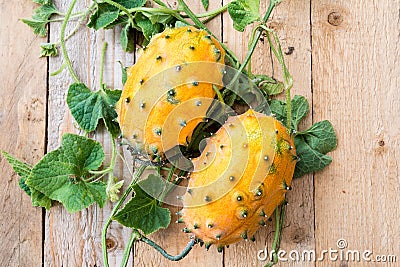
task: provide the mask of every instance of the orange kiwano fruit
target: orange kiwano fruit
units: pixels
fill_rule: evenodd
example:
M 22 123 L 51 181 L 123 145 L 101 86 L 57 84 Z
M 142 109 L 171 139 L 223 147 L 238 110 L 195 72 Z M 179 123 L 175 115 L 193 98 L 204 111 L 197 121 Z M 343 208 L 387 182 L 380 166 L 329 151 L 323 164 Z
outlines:
M 154 36 L 148 46 L 144 48 L 136 64 L 129 68 L 127 80 L 120 100 L 117 105 L 119 120 L 123 137 L 134 147 L 151 155 L 160 155 L 177 145 L 185 145 L 190 140 L 193 130 L 203 119 L 210 104 L 216 93 L 213 87 L 216 83 L 216 90 L 220 89 L 222 84 L 223 68 L 225 53 L 219 43 L 205 31 L 190 26 L 171 29 L 167 29 L 163 32 Z M 205 62 L 209 64 L 194 67 L 190 64 L 194 62 Z M 208 81 L 204 81 L 201 75 L 206 76 Z M 211 63 L 220 63 L 212 68 Z
M 225 124 L 219 129 L 215 135 L 208 139 L 205 148 L 200 156 L 193 160 L 194 170 L 190 177 L 187 191 L 182 198 L 184 208 L 178 213 L 183 216 L 178 220 L 186 224 L 184 231 L 192 234 L 195 238 L 205 242 L 207 250 L 214 243 L 220 252 L 224 246 L 237 242 L 242 239 L 252 238 L 260 225 L 265 225 L 267 219 L 278 205 L 284 201 L 285 193 L 289 190 L 297 159 L 293 137 L 285 127 L 273 117 L 250 110 L 241 115 L 229 118 Z

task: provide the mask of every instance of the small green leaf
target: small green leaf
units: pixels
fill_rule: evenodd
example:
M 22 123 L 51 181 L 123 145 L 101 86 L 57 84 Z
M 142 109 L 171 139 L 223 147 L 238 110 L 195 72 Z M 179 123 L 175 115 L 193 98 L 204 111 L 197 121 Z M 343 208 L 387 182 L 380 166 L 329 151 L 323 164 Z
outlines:
M 273 78 L 266 75 L 255 75 L 255 77 L 252 81 L 268 96 L 270 96 L 277 95 L 283 92 L 284 88 L 284 84 L 283 83 L 278 81 Z
M 67 96 L 67 103 L 74 118 L 82 129 L 88 132 L 94 131 L 97 127 L 99 120 L 102 118 L 109 132 L 115 137 L 120 133 L 120 129 L 117 120 L 116 122 L 117 114 L 114 108 L 121 95 L 121 90 L 110 90 L 106 89 L 95 92 L 92 91 L 82 83 L 74 83 L 69 88 Z
M 27 186 L 25 182 L 31 173 L 32 166 L 26 163 L 19 160 L 10 154 L 2 150 L 2 154 L 8 162 L 12 167 L 15 173 L 17 173 L 20 177 L 19 184 L 20 188 L 30 196 L 31 196 L 31 191 L 29 187 Z
M 127 80 L 127 71 L 128 67 L 124 67 L 121 61 L 118 61 L 119 65 L 120 63 L 121 70 L 122 76 L 121 74 L 122 79 L 122 83 L 124 86 Z
M 256 21 L 261 21 L 259 8 L 260 6 L 260 0 L 237 0 L 229 3 L 228 6 L 228 11 L 233 21 L 233 25 L 236 30 L 243 32 L 246 26 Z
M 132 52 L 134 49 L 134 45 L 133 41 L 131 37 L 132 37 L 129 33 L 131 28 L 129 24 L 126 24 L 122 29 L 120 35 L 120 42 L 122 47 L 125 52 Z
M 41 49 L 41 53 L 40 57 L 45 57 L 49 56 L 53 57 L 58 55 L 58 51 L 56 45 L 57 44 L 51 43 L 44 43 L 40 45 Z
M 51 200 L 43 194 L 33 188 L 30 188 L 26 183 L 26 181 L 29 177 L 31 175 L 32 167 L 28 164 L 19 160 L 8 153 L 2 150 L 2 154 L 13 168 L 13 169 L 20 177 L 19 184 L 20 188 L 30 196 L 32 201 L 32 205 L 35 206 L 45 207 L 46 209 L 50 209 L 51 205 Z
M 34 34 L 39 36 L 44 37 L 47 35 L 47 31 L 46 27 L 47 21 L 40 20 L 40 21 L 32 19 L 22 19 L 22 23 L 23 22 L 33 29 Z
M 307 142 L 302 135 L 297 135 L 299 136 L 295 136 L 295 144 L 297 156 L 301 159 L 296 165 L 294 174 L 294 178 L 298 178 L 308 173 L 309 173 L 321 170 L 331 163 L 332 159 L 331 157 L 323 154 L 312 148 Z
M 309 111 L 309 104 L 306 98 L 303 96 L 296 95 L 292 100 L 292 123 L 295 130 L 297 130 L 299 122 L 306 116 Z
M 292 128 L 296 130 L 298 129 L 298 125 L 301 120 L 306 116 L 309 111 L 309 106 L 308 102 L 306 98 L 302 96 L 296 95 L 292 100 L 291 105 L 292 103 Z M 286 104 L 284 101 L 276 100 L 272 100 L 270 103 L 270 108 L 272 113 L 275 114 L 276 118 L 280 121 L 285 125 L 286 125 L 286 119 L 287 121 L 286 114 Z
M 44 37 L 47 35 L 47 31 L 46 26 L 51 15 L 60 13 L 51 1 L 48 2 L 50 3 L 40 6 L 39 8 L 35 9 L 32 19 L 22 19 L 22 21 L 33 29 L 34 33 L 35 34 Z
M 146 40 L 149 41 L 153 35 L 158 33 L 162 31 L 162 29 L 163 29 L 159 23 L 153 24 L 150 19 L 141 13 L 137 13 L 135 17 L 135 21 L 138 27 L 140 27 L 141 30 Z
M 134 186 L 133 189 L 135 193 L 133 198 L 114 216 L 115 220 L 128 227 L 141 230 L 146 235 L 150 234 L 161 228 L 167 228 L 171 219 L 170 211 L 166 208 L 159 207 L 158 201 L 154 198 L 159 196 L 164 189 L 165 185 L 163 179 L 154 175 L 149 175 L 147 179 L 141 181 Z
M 202 4 L 205 10 L 208 10 L 209 4 L 209 0 L 201 0 L 202 2 Z
M 89 171 L 98 169 L 101 165 L 104 159 L 104 153 L 101 144 L 94 140 L 84 137 L 72 134 L 65 134 L 62 139 L 60 148 L 45 155 L 42 160 L 33 167 L 32 172 L 26 182 L 28 186 L 42 193 L 48 198 L 61 202 L 69 212 L 74 212 L 79 211 L 87 207 L 96 202 L 103 208 L 107 198 L 105 182 L 85 182 L 84 180 L 92 177 Z
M 323 154 L 325 154 L 335 149 L 337 145 L 337 138 L 334 129 L 332 125 L 329 121 L 325 120 L 316 123 L 309 128 L 305 131 L 297 133 L 303 137 L 305 142 L 313 149 Z
M 87 25 L 89 28 L 93 28 L 96 30 L 107 27 L 110 24 L 114 22 L 118 18 L 119 14 L 119 9 L 106 3 L 99 3 L 97 6 L 97 10 L 90 16 L 89 21 Z

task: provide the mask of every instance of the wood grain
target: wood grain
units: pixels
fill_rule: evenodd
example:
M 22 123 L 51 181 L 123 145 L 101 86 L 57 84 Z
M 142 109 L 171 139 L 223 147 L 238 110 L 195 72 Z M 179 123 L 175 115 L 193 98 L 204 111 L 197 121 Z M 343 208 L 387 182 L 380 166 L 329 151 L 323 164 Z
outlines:
M 294 47 L 293 53 L 284 57 L 294 78 L 293 94 L 305 95 L 312 106 L 312 111 L 300 127 L 305 130 L 312 122 L 328 119 L 333 123 L 339 138 L 339 147 L 332 154 L 333 162 L 326 170 L 293 181 L 293 191 L 289 193 L 286 226 L 281 248 L 287 251 L 315 249 L 318 253 L 325 249 L 337 249 L 336 241 L 342 237 L 348 242 L 348 250 L 372 250 L 374 255 L 396 255 L 400 261 L 399 231 L 400 175 L 399 159 L 400 133 L 400 99 L 398 91 L 400 69 L 399 20 L 400 1 L 322 0 L 285 0 L 274 12 L 269 26 L 275 30 L 281 39 L 283 50 Z M 30 29 L 17 20 L 22 17 L 29 17 L 36 6 L 29 1 L 8 2 L 0 0 L 0 53 L 2 61 L 0 75 L 2 83 L 0 102 L 0 149 L 5 150 L 30 163 L 36 163 L 46 151 L 58 148 L 62 134 L 68 132 L 79 133 L 65 102 L 68 86 L 73 82 L 66 70 L 54 77 L 46 75 L 46 67 L 52 73 L 64 63 L 61 57 L 47 59 L 37 59 L 40 52 L 39 44 L 45 40 L 34 36 Z M 0 206 L 2 212 L 0 218 L 0 266 L 103 266 L 100 235 L 102 227 L 113 205 L 108 203 L 103 210 L 95 206 L 75 214 L 68 214 L 62 206 L 55 206 L 42 217 L 42 209 L 31 207 L 30 199 L 18 187 L 18 177 L 0 155 Z M 135 55 L 124 53 L 119 44 L 119 29 L 96 32 L 83 28 L 66 43 L 76 74 L 93 90 L 97 90 L 99 85 L 100 57 L 103 41 L 108 42 L 104 80 L 111 88 L 122 88 L 119 60 L 125 65 L 133 65 Z M 136 243 L 128 266 L 262 266 L 266 263 L 257 260 L 257 252 L 270 244 L 274 223 L 257 232 L 255 243 L 242 241 L 219 254 L 213 246 L 207 253 L 204 248 L 197 247 L 181 262 L 169 262 L 147 245 Z M 233 29 L 230 18 L 226 14 L 212 21 L 209 26 L 240 59 L 244 57 L 250 32 L 238 33 Z M 169 228 L 150 236 L 172 254 L 178 254 L 189 240 L 188 235 L 181 232 L 182 225 L 172 223 Z M 114 222 L 108 232 L 110 266 L 119 266 L 130 231 Z M 269 50 L 266 42 L 258 45 L 252 64 L 253 73 L 272 74 L 280 80 L 280 70 L 276 60 L 271 67 Z M 378 263 L 357 262 L 342 260 L 330 261 L 327 256 L 320 262 L 283 262 L 279 266 L 374 266 Z M 109 136 L 101 128 L 92 135 L 104 145 L 108 160 L 111 144 Z M 130 170 L 119 161 L 116 176 L 130 181 Z M 50 41 L 59 41 L 60 23 L 50 23 Z M 203 11 L 200 1 L 188 0 L 188 4 L 197 12 Z M 57 7 L 65 13 L 69 1 L 55 1 Z M 210 11 L 229 1 L 210 1 Z M 91 3 L 87 1 L 78 1 L 77 12 Z M 171 207 L 172 213 L 179 211 L 179 207 Z M 74 23 L 69 23 L 67 32 L 74 27 Z M 267 1 L 261 1 L 263 11 Z M 177 2 L 170 0 L 173 8 Z M 394 263 L 384 266 L 398 266 Z
M 19 19 L 29 17 L 36 4 L 21 2 L 0 1 L 0 56 L 1 60 L 0 69 L 1 91 L 0 104 L 0 150 L 4 150 L 31 164 L 36 163 L 44 153 L 45 145 L 46 110 L 46 59 L 38 59 L 40 52 L 39 44 L 45 40 L 34 36 L 30 28 L 22 23 Z M 2 240 L 0 244 L 0 266 L 40 266 L 42 261 L 42 209 L 32 207 L 30 199 L 18 186 L 19 177 L 14 173 L 4 157 L 0 155 L 0 235 Z
M 333 154 L 333 164 L 324 171 L 315 174 L 315 200 L 316 246 L 318 250 L 332 248 L 337 249 L 336 241 L 342 237 L 347 241 L 349 250 L 372 250 L 374 255 L 389 254 L 400 255 L 399 236 L 400 198 L 398 149 L 400 138 L 400 126 L 398 115 L 400 111 L 399 82 L 400 69 L 399 64 L 400 55 L 399 36 L 400 27 L 399 18 L 400 1 L 313 1 L 312 9 L 313 85 L 314 111 L 314 121 L 325 119 L 331 120 L 336 129 L 339 140 L 338 148 Z M 339 261 L 334 264 L 329 261 L 329 266 L 356 266 L 353 262 Z M 325 267 L 328 260 L 317 264 Z M 368 265 L 361 261 L 360 266 Z
M 95 205 L 82 212 L 71 214 L 67 213 L 63 207 L 59 206 L 53 207 L 46 215 L 45 249 L 44 266 L 104 266 L 101 251 L 101 229 L 109 214 L 112 206 L 109 202 L 103 210 Z M 128 65 L 133 63 L 133 55 L 123 53 L 120 48 L 118 29 L 98 32 L 83 27 L 72 38 L 67 41 L 68 52 L 75 71 L 83 83 L 93 90 L 99 90 L 100 63 L 101 53 L 104 40 L 110 44 L 106 52 L 104 82 L 112 88 L 122 88 L 120 67 L 117 61 L 119 60 L 124 64 Z M 73 121 L 65 102 L 68 86 L 73 82 L 68 71 L 64 70 L 61 74 L 49 78 L 49 117 L 48 148 L 52 150 L 58 147 L 62 134 L 67 132 L 78 133 L 77 126 Z M 116 224 L 112 224 L 108 232 L 109 258 L 110 266 L 119 266 L 130 231 Z M 111 139 L 101 126 L 92 136 L 102 143 L 106 154 L 106 161 L 108 161 L 111 148 Z M 52 23 L 50 29 L 51 41 L 57 41 L 60 37 L 60 23 Z M 48 71 L 52 72 L 56 70 L 62 65 L 63 61 L 62 57 L 50 58 Z M 129 171 L 119 162 L 119 167 L 115 174 L 118 177 L 129 177 Z M 57 7 L 64 11 L 68 8 L 69 2 L 57 1 Z M 76 10 L 82 10 L 90 5 L 90 1 L 77 3 Z M 67 28 L 67 32 L 76 26 L 72 21 Z
M 277 33 L 281 41 L 283 51 L 287 52 L 290 47 L 294 47 L 293 53 L 285 56 L 285 60 L 294 80 L 294 86 L 292 90 L 292 96 L 299 94 L 304 96 L 311 101 L 312 97 L 311 88 L 311 50 L 310 23 L 309 19 L 310 13 L 310 1 L 283 1 L 275 10 L 270 19 L 269 27 Z M 313 178 L 311 174 L 299 179 L 294 180 L 292 186 L 293 190 L 287 194 L 288 206 L 281 248 L 288 252 L 295 249 L 299 251 L 314 249 L 314 225 L 313 216 L 314 212 L 313 199 Z M 266 262 L 257 259 L 257 252 L 268 246 L 267 251 L 271 250 L 272 239 L 275 225 L 273 220 L 265 227 L 260 229 L 255 236 L 256 243 L 242 241 L 225 250 L 225 266 L 264 266 Z M 260 42 L 254 54 L 252 62 L 252 72 L 256 74 L 265 74 L 272 75 L 276 78 L 282 80 L 282 69 L 275 58 L 271 66 L 271 56 L 267 39 L 265 38 L 264 42 Z M 247 52 L 248 41 L 251 31 L 251 26 L 242 34 L 233 29 L 231 21 L 228 16 L 224 16 L 224 40 L 228 47 L 233 47 L 242 59 Z M 293 262 L 284 264 L 290 266 L 312 266 L 312 263 Z M 301 129 L 311 124 L 310 114 L 300 127 Z M 261 10 L 267 10 L 267 3 L 262 3 Z

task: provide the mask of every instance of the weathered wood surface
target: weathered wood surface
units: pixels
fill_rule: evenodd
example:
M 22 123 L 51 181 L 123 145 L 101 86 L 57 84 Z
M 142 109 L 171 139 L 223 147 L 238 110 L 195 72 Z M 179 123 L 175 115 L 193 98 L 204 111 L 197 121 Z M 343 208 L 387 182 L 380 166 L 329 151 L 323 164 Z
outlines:
M 285 57 L 294 79 L 293 94 L 306 95 L 313 107 L 302 128 L 325 118 L 333 122 L 339 138 L 339 147 L 331 154 L 335 160 L 326 170 L 294 181 L 293 191 L 288 194 L 289 204 L 282 248 L 287 251 L 316 249 L 318 253 L 325 249 L 337 249 L 336 241 L 343 237 L 348 243 L 348 250 L 372 250 L 375 254 L 393 254 L 400 262 L 400 215 L 399 156 L 397 152 L 400 141 L 400 100 L 398 89 L 400 72 L 399 17 L 400 1 L 322 0 L 285 0 L 273 14 L 270 25 L 279 35 L 284 50 L 294 46 L 293 53 Z M 55 77 L 47 76 L 46 65 L 50 72 L 57 70 L 63 62 L 62 58 L 37 59 L 39 52 L 38 44 L 46 40 L 35 37 L 18 19 L 30 15 L 34 6 L 26 1 L 9 2 L 0 0 L 0 51 L 2 61 L 0 75 L 3 86 L 0 99 L 0 149 L 9 151 L 30 163 L 36 163 L 46 149 L 50 151 L 57 147 L 64 132 L 78 132 L 65 103 L 66 91 L 72 80 L 66 71 Z M 30 207 L 30 200 L 18 189 L 17 178 L 0 155 L 0 205 L 2 212 L 0 219 L 0 266 L 89 266 L 102 266 L 100 234 L 101 228 L 111 209 L 111 204 L 104 209 L 92 207 L 80 213 L 70 215 L 60 206 L 54 207 L 42 216 L 42 210 Z M 99 86 L 100 54 L 104 40 L 110 44 L 107 50 L 105 81 L 111 87 L 121 88 L 119 64 L 115 63 L 120 59 L 126 66 L 134 63 L 134 55 L 123 53 L 120 47 L 118 30 L 95 33 L 84 28 L 67 42 L 74 68 L 82 81 L 95 90 Z M 221 254 L 212 249 L 197 248 L 185 259 L 178 263 L 166 261 L 152 249 L 142 244 L 135 245 L 130 262 L 132 266 L 264 266 L 257 258 L 257 252 L 271 242 L 272 223 L 257 233 L 255 243 L 243 242 L 232 246 Z M 241 58 L 245 55 L 249 34 L 248 30 L 244 34 L 234 31 L 227 14 L 212 21 L 209 26 Z M 180 231 L 180 226 L 172 223 L 169 228 L 151 236 L 171 253 L 177 253 L 188 243 L 187 235 Z M 112 223 L 108 236 L 110 266 L 118 266 L 130 231 Z M 255 73 L 275 73 L 279 78 L 279 68 L 277 62 L 271 67 L 267 43 L 259 45 L 252 66 Z M 325 261 L 280 263 L 283 266 L 372 266 L 365 262 L 330 261 L 326 255 Z M 100 129 L 94 135 L 110 152 L 110 138 Z M 50 40 L 58 39 L 60 23 L 52 23 L 50 27 Z M 121 162 L 117 176 L 128 178 L 130 173 Z M 189 4 L 196 12 L 201 10 L 200 1 L 189 0 Z M 56 1 L 58 7 L 65 12 L 68 2 Z M 210 0 L 211 9 L 227 3 Z M 80 0 L 77 11 L 91 3 Z M 67 29 L 75 27 L 72 22 Z
M 0 90 L 0 150 L 4 150 L 32 164 L 38 161 L 43 155 L 45 148 L 46 111 L 46 101 L 47 73 L 46 60 L 38 60 L 38 55 L 40 51 L 39 45 L 43 40 L 34 36 L 29 29 L 18 18 L 30 16 L 35 5 L 27 1 L 10 2 L 1 0 L 0 5 L 0 79 L 1 83 Z M 18 176 L 12 170 L 4 158 L 0 155 L 0 266 L 40 266 L 42 261 L 42 210 L 31 206 L 30 199 L 18 187 Z

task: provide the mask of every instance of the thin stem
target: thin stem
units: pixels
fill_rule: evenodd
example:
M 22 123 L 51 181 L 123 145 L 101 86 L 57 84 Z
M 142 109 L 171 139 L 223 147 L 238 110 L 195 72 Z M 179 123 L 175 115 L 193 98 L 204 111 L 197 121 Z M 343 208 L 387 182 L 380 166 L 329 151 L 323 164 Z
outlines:
M 106 42 L 104 42 L 102 50 L 101 59 L 100 68 L 101 66 L 100 73 L 100 90 L 103 90 L 103 79 L 104 71 L 105 59 L 105 55 L 108 43 Z M 114 141 L 114 145 L 115 147 L 115 143 Z
M 275 219 L 276 223 L 275 228 L 274 238 L 271 250 L 273 252 L 271 261 L 264 266 L 266 267 L 270 267 L 278 263 L 278 259 L 277 254 L 280 247 L 280 243 L 282 238 L 282 233 L 285 215 L 286 208 L 286 204 L 284 203 L 283 203 L 275 209 Z
M 209 18 L 209 17 L 213 18 L 218 15 L 226 11 L 228 7 L 228 4 L 227 4 L 223 6 L 211 11 L 199 14 L 196 15 L 197 18 Z M 189 17 L 187 16 L 182 16 L 185 17 Z
M 203 22 L 201 22 L 197 16 L 191 10 L 186 4 L 183 0 L 178 0 L 179 5 L 182 6 L 183 10 L 189 17 L 194 23 L 197 27 L 206 31 L 216 39 L 218 40 L 218 38 L 205 26 Z M 221 46 L 226 52 L 235 62 L 239 62 L 239 60 L 233 52 L 224 44 L 222 42 L 218 41 Z
M 46 21 L 46 23 L 53 22 L 59 22 L 64 21 L 64 18 L 53 18 L 55 19 L 50 19 Z M 71 14 L 70 19 L 77 18 L 79 18 L 83 16 L 83 13 L 82 12 L 78 12 L 80 13 Z
M 174 261 L 178 261 L 184 258 L 191 250 L 196 243 L 194 239 L 190 240 L 187 245 L 181 253 L 175 256 L 173 256 L 169 254 L 161 247 L 153 241 L 144 236 L 141 236 L 139 240 L 149 245 L 159 252 L 160 252 L 162 256 L 163 256 L 169 260 Z
M 159 0 L 154 0 L 153 2 L 161 6 L 168 8 L 168 6 L 166 4 Z
M 67 53 L 67 51 L 65 43 L 65 33 L 66 27 L 76 2 L 76 0 L 72 0 L 72 1 L 63 21 L 61 29 L 61 33 L 60 41 L 64 59 L 70 73 L 70 74 L 76 83 L 79 83 L 80 81 L 74 71 L 72 67 L 72 64 Z
M 131 234 L 130 238 L 124 252 L 121 264 L 120 266 L 122 267 L 126 267 L 128 263 L 129 258 L 133 245 L 134 242 L 139 240 L 140 236 L 139 232 L 135 230 L 133 230 Z
M 133 186 L 137 180 L 142 174 L 143 172 L 146 168 L 146 166 L 140 166 L 136 171 L 132 180 L 130 184 L 124 193 L 114 207 L 109 217 L 105 223 L 102 230 L 102 250 L 104 265 L 105 267 L 109 267 L 108 261 L 108 257 L 106 243 L 106 236 L 108 228 L 111 223 L 113 218 L 126 199 L 133 189 Z
M 262 33 L 261 29 L 259 29 L 256 33 L 252 43 L 251 44 L 249 48 L 245 58 L 238 71 L 233 78 L 227 87 L 228 88 L 232 87 L 233 83 L 234 84 L 241 74 L 250 60 Z M 263 18 L 262 23 L 266 23 L 270 16 L 274 8 L 279 1 L 275 0 L 270 0 L 269 6 L 265 15 Z

